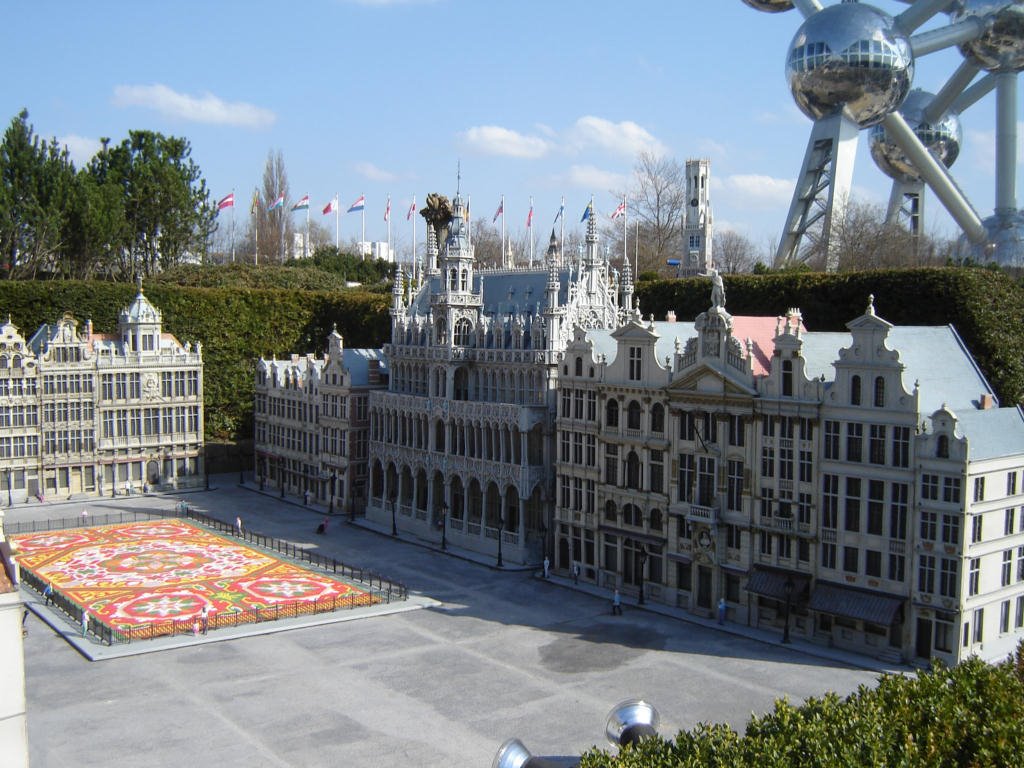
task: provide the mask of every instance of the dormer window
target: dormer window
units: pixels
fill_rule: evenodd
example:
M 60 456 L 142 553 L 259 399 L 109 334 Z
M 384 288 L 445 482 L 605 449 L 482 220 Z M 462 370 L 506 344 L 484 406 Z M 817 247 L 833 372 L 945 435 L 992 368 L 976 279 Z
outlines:
M 859 375 L 853 375 L 851 379 L 850 398 L 850 405 L 861 405 L 861 379 Z
M 791 360 L 782 360 L 782 396 L 793 396 L 793 366 Z
M 642 378 L 642 348 L 638 347 L 629 347 L 629 380 L 634 381 L 640 381 Z
M 583 362 L 581 357 L 575 357 L 575 376 L 582 376 Z
M 940 458 L 949 459 L 949 439 L 948 435 L 940 434 L 937 439 L 936 457 Z

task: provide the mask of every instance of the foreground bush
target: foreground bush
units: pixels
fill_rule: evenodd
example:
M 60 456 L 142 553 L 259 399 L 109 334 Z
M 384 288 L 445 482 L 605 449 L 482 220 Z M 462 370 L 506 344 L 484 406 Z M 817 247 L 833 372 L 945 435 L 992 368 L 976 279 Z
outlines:
M 652 739 L 614 755 L 593 750 L 582 757 L 581 768 L 711 768 L 717 766 L 761 768 L 833 768 L 851 766 L 927 767 L 942 766 L 1024 766 L 1024 642 L 1013 658 L 993 666 L 973 658 L 953 668 L 940 667 L 914 676 L 885 675 L 874 688 L 864 686 L 843 700 L 831 693 L 796 707 L 780 699 L 771 713 L 753 717 L 742 736 L 727 725 L 700 724 L 694 730 L 678 734 L 674 741 Z

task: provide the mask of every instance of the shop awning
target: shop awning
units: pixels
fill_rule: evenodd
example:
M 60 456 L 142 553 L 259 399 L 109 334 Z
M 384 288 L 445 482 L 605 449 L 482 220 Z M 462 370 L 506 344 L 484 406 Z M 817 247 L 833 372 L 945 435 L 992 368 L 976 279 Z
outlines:
M 809 575 L 793 572 L 762 568 L 754 568 L 747 582 L 746 589 L 749 592 L 782 601 L 786 600 L 786 586 L 787 582 L 792 584 L 790 595 L 791 599 L 796 600 L 806 591 L 809 580 Z
M 878 592 L 818 581 L 813 589 L 808 607 L 813 610 L 851 619 L 863 621 L 882 626 L 893 626 L 902 605 L 902 599 Z

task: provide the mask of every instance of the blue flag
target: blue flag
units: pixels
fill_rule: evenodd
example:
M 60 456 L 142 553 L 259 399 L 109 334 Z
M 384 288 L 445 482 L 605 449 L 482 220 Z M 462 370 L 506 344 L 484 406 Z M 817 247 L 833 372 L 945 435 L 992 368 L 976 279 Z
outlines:
M 581 219 L 581 223 L 587 220 L 592 214 L 592 203 L 589 203 L 584 212 Z

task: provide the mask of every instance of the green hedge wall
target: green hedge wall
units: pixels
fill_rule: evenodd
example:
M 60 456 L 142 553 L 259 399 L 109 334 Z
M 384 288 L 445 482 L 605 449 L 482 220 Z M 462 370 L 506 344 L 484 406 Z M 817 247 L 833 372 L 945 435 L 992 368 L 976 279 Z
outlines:
M 1014 279 L 996 270 L 964 268 L 939 268 L 913 270 L 885 270 L 838 274 L 802 273 L 724 276 L 728 312 L 735 315 L 774 316 L 782 314 L 789 308 L 800 308 L 806 327 L 812 331 L 844 331 L 847 323 L 864 313 L 870 295 L 874 295 L 876 314 L 895 325 L 954 325 L 1005 406 L 1024 400 L 1024 292 Z M 679 320 L 691 320 L 710 306 L 710 279 L 694 278 L 639 284 L 637 294 L 643 315 L 662 319 L 671 308 Z
M 679 733 L 674 740 L 649 739 L 616 755 L 593 750 L 584 755 L 581 768 L 822 768 L 841 768 L 865 766 L 898 766 L 906 768 L 945 766 L 1024 766 L 1024 667 L 1019 646 L 1015 657 L 993 666 L 973 658 L 953 668 L 942 667 L 913 676 L 885 675 L 875 687 L 864 686 L 844 700 L 832 693 L 797 706 L 780 699 L 772 712 L 752 718 L 742 736 L 727 725 L 700 724 L 693 730 Z
M 146 296 L 163 314 L 163 330 L 174 334 L 182 343 L 200 341 L 203 345 L 206 422 L 207 437 L 215 439 L 239 439 L 252 435 L 253 377 L 255 361 L 261 356 L 287 356 L 293 352 L 322 351 L 332 327 L 336 324 L 348 347 L 379 347 L 389 335 L 388 296 L 351 291 L 325 292 L 223 288 L 184 288 L 167 285 L 156 285 L 145 289 Z M 67 310 L 81 322 L 91 318 L 96 332 L 115 332 L 118 313 L 134 299 L 136 287 L 123 284 L 69 281 L 65 282 L 0 282 L 0 313 L 8 314 L 27 338 L 42 324 L 57 319 Z
M 863 312 L 872 293 L 878 315 L 895 324 L 934 325 L 952 323 L 959 331 L 1004 405 L 1024 400 L 1024 292 L 1009 276 L 993 270 L 952 268 L 867 272 L 833 275 L 806 273 L 725 277 L 728 310 L 735 315 L 779 315 L 791 307 L 801 308 L 806 326 L 812 330 L 845 330 L 845 324 Z M 322 351 L 331 328 L 336 324 L 348 347 L 379 347 L 389 337 L 388 294 L 346 290 L 342 291 L 224 287 L 186 287 L 154 282 L 144 292 L 163 313 L 165 329 L 183 341 L 201 341 L 204 348 L 204 378 L 207 436 L 212 439 L 237 439 L 252 436 L 252 377 L 255 360 L 261 356 L 285 356 L 295 352 Z M 91 318 L 98 333 L 115 331 L 118 312 L 135 298 L 135 286 L 103 282 L 0 281 L 0 314 L 8 314 L 26 336 L 70 310 L 81 322 Z M 710 282 L 707 277 L 642 283 L 637 292 L 643 313 L 662 319 L 671 308 L 681 320 L 691 320 L 710 305 Z

